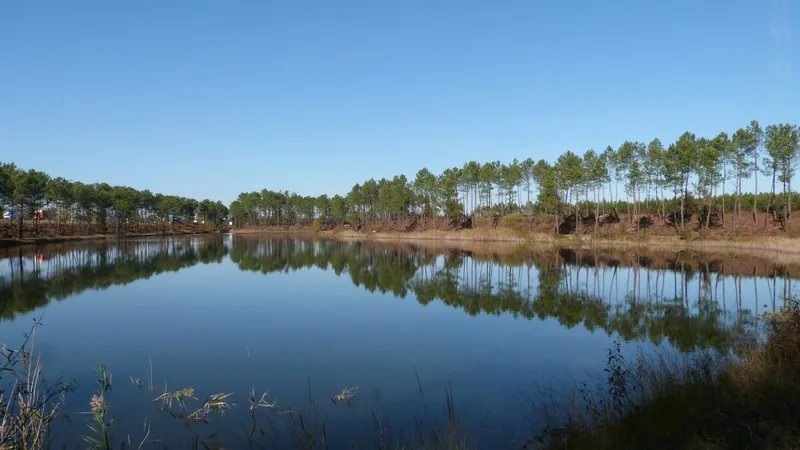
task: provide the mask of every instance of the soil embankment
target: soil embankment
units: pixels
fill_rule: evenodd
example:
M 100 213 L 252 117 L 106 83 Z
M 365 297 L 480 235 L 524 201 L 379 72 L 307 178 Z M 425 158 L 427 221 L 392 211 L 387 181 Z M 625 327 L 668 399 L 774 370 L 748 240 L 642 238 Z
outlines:
M 355 225 L 349 224 L 323 223 L 315 225 L 310 222 L 279 225 L 250 226 L 237 229 L 238 232 L 257 231 L 351 231 L 361 233 L 394 233 L 447 232 L 473 230 L 479 231 L 511 229 L 519 235 L 538 233 L 553 235 L 583 235 L 682 236 L 686 238 L 698 238 L 786 236 L 787 232 L 771 214 L 759 213 L 754 218 L 752 213 L 743 213 L 738 216 L 730 214 L 724 219 L 715 216 L 707 225 L 704 219 L 688 216 L 684 226 L 674 223 L 674 217 L 649 215 L 633 216 L 625 214 L 601 214 L 597 219 L 592 215 L 580 218 L 580 224 L 576 223 L 574 215 L 559 218 L 557 227 L 555 216 L 513 214 L 504 216 L 485 217 L 439 218 L 424 219 L 418 216 L 400 220 L 375 220 Z M 789 230 L 789 234 L 800 229 L 800 224 L 796 230 Z
M 371 221 L 357 226 L 346 224 L 303 224 L 233 228 L 234 233 L 280 232 L 285 233 L 312 233 L 327 237 L 348 240 L 385 240 L 498 242 L 550 244 L 562 247 L 653 248 L 716 251 L 778 252 L 788 254 L 800 254 L 800 240 L 794 238 L 795 230 L 786 231 L 768 214 L 757 215 L 755 222 L 750 212 L 735 219 L 730 214 L 725 221 L 712 221 L 708 229 L 696 219 L 687 221 L 685 227 L 676 227 L 668 217 L 643 216 L 636 220 L 626 215 L 601 216 L 602 220 L 595 226 L 594 218 L 582 219 L 583 224 L 575 231 L 573 215 L 570 226 L 564 227 L 563 222 L 570 223 L 570 218 L 562 219 L 559 234 L 555 233 L 555 218 L 549 217 L 514 215 L 499 217 L 481 217 L 452 220 L 444 218 Z

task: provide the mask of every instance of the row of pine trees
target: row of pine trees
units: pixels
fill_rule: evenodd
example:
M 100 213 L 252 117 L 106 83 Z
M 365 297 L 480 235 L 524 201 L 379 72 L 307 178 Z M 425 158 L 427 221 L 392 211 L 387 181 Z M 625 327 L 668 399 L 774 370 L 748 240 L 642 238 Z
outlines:
M 230 216 L 238 226 L 287 225 L 317 221 L 324 223 L 362 223 L 374 220 L 401 220 L 413 217 L 495 216 L 516 213 L 549 215 L 562 218 L 572 215 L 578 225 L 588 217 L 597 223 L 602 213 L 627 213 L 632 222 L 643 215 L 667 217 L 678 226 L 685 226 L 690 217 L 697 217 L 701 226 L 710 227 L 713 219 L 740 221 L 743 211 L 767 211 L 789 227 L 792 209 L 792 184 L 800 154 L 800 127 L 783 123 L 762 128 L 756 120 L 730 134 L 722 132 L 712 137 L 698 137 L 688 131 L 666 146 L 657 138 L 648 143 L 631 141 L 599 151 L 590 149 L 580 154 L 568 150 L 553 161 L 531 158 L 506 164 L 496 161 L 481 163 L 474 161 L 435 174 L 423 167 L 411 181 L 402 175 L 357 183 L 346 195 L 301 196 L 293 193 L 265 190 L 240 194 L 228 208 L 218 201 L 192 199 L 103 183 L 85 184 L 33 170 L 22 170 L 11 164 L 0 164 L 0 207 L 15 212 L 22 233 L 22 219 L 46 206 L 55 217 L 56 225 L 83 226 L 86 232 L 129 231 L 148 225 L 198 219 L 219 226 Z M 752 178 L 754 193 L 743 191 L 743 181 Z M 759 195 L 759 181 L 767 194 Z
M 701 226 L 710 227 L 712 217 L 722 216 L 722 220 L 741 220 L 742 211 L 767 211 L 789 224 L 792 208 L 791 186 L 800 154 L 800 127 L 789 124 L 770 125 L 764 128 L 756 120 L 730 134 L 724 131 L 712 137 L 698 137 L 690 132 L 683 133 L 675 142 L 665 145 L 657 138 L 649 142 L 626 141 L 616 148 L 609 146 L 600 152 L 590 149 L 580 154 L 568 150 L 552 162 L 530 158 L 505 164 L 498 161 L 482 163 L 471 161 L 435 174 L 423 167 L 411 181 L 402 175 L 357 183 L 346 195 L 310 197 L 287 192 L 265 190 L 240 194 L 230 207 L 231 216 L 240 225 L 286 225 L 307 221 L 363 223 L 372 220 L 403 219 L 416 215 L 426 218 L 466 215 L 501 215 L 513 213 L 588 216 L 598 219 L 601 213 L 612 210 L 627 213 L 631 219 L 641 215 L 671 216 L 674 223 L 684 226 L 691 215 L 698 215 Z M 742 181 L 753 178 L 754 193 L 744 192 Z M 759 175 L 769 196 L 759 196 Z

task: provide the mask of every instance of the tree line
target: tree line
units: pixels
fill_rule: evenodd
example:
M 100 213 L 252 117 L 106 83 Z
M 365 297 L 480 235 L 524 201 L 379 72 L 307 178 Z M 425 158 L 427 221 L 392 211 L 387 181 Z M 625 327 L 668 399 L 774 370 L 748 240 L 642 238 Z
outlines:
M 228 209 L 222 202 L 205 199 L 201 201 L 179 196 L 153 193 L 149 190 L 139 190 L 125 186 L 112 186 L 106 183 L 87 184 L 58 177 L 52 177 L 46 173 L 32 169 L 23 170 L 10 163 L 0 163 L 0 209 L 9 212 L 17 221 L 19 238 L 23 237 L 23 219 L 46 219 L 54 224 L 56 234 L 65 232 L 64 227 L 88 234 L 108 232 L 114 230 L 118 233 L 157 229 L 165 230 L 174 223 L 199 221 L 212 226 L 222 226 L 228 215 Z M 40 220 L 35 220 L 35 230 L 38 231 Z M 47 215 L 36 213 L 44 208 Z
M 237 225 L 286 225 L 313 221 L 358 224 L 372 220 L 443 217 L 501 215 L 514 213 L 555 215 L 557 229 L 559 219 L 572 214 L 578 227 L 587 218 L 597 226 L 602 212 L 625 212 L 633 224 L 635 217 L 656 215 L 669 220 L 679 229 L 684 228 L 692 216 L 698 217 L 699 224 L 707 229 L 718 216 L 724 224 L 730 216 L 735 225 L 745 211 L 751 210 L 755 221 L 758 212 L 768 212 L 788 227 L 792 210 L 792 183 L 800 154 L 800 127 L 789 124 L 770 125 L 764 128 L 755 120 L 731 134 L 721 132 L 713 137 L 699 137 L 688 131 L 666 146 L 658 138 L 648 142 L 626 141 L 617 147 L 608 146 L 602 151 L 590 149 L 580 154 L 568 150 L 553 161 L 527 159 L 506 164 L 496 161 L 482 163 L 471 161 L 435 174 L 426 168 L 419 170 L 412 181 L 401 175 L 358 183 L 345 195 L 301 196 L 293 193 L 265 190 L 240 194 L 230 206 L 230 213 Z M 754 193 L 743 192 L 743 180 L 754 178 Z M 766 195 L 759 195 L 759 174 L 767 179 Z

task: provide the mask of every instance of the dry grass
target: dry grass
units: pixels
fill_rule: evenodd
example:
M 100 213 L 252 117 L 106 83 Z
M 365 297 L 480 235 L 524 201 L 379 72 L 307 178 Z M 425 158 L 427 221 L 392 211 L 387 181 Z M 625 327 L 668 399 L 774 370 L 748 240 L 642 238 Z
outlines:
M 322 449 L 331 448 L 328 440 L 326 418 L 321 417 L 309 389 L 309 408 L 294 410 L 279 408 L 275 400 L 269 400 L 266 392 L 257 397 L 254 386 L 249 393 L 249 423 L 242 423 L 242 430 L 226 430 L 233 433 L 225 436 L 240 444 L 234 447 L 221 447 L 219 429 L 209 434 L 200 427 L 209 424 L 215 415 L 222 415 L 238 405 L 229 392 L 212 394 L 199 402 L 195 396 L 195 390 L 189 387 L 174 391 L 167 390 L 166 380 L 163 393 L 155 395 L 150 381 L 143 394 L 151 399 L 158 411 L 182 422 L 194 448 L 239 448 L 243 445 L 250 448 L 285 448 Z M 71 390 L 72 385 L 59 382 L 48 384 L 42 380 L 42 361 L 31 357 L 34 334 L 32 330 L 18 349 L 2 348 L 6 363 L 0 362 L 0 377 L 5 383 L 0 389 L 0 450 L 12 449 L 35 450 L 51 448 L 50 434 L 64 404 L 64 394 Z M 87 409 L 82 416 L 87 417 L 85 424 L 77 425 L 75 438 L 84 442 L 69 448 L 89 448 L 93 450 L 164 448 L 156 430 L 152 430 L 147 417 L 137 439 L 129 434 L 120 437 L 119 423 L 109 412 L 113 402 L 111 373 L 101 363 L 97 369 L 96 391 L 86 401 Z M 364 445 L 355 448 L 408 449 L 463 449 L 470 448 L 457 421 L 452 393 L 448 391 L 446 395 L 444 424 L 431 424 L 421 421 L 409 432 L 392 428 L 373 411 L 364 426 Z M 358 393 L 358 387 L 350 387 L 333 396 L 334 403 L 350 403 Z M 133 387 L 142 388 L 141 381 L 131 378 Z M 153 380 L 152 365 L 147 380 Z
M 550 233 L 528 232 L 521 234 L 519 230 L 503 228 L 450 231 L 396 232 L 384 232 L 370 233 L 351 231 L 329 232 L 320 232 L 319 236 L 348 241 L 413 241 L 420 242 L 431 241 L 445 243 L 450 246 L 467 242 L 478 243 L 512 243 L 529 247 L 553 247 L 583 249 L 623 249 L 652 250 L 667 249 L 672 251 L 683 250 L 713 252 L 721 252 L 762 257 L 787 262 L 796 261 L 800 251 L 800 240 L 786 237 L 772 237 L 687 241 L 675 236 L 651 236 L 643 233 L 638 236 L 627 235 L 595 237 L 588 235 L 555 235 Z
M 64 394 L 71 390 L 74 385 L 57 380 L 50 384 L 46 383 L 42 375 L 43 366 L 40 358 L 34 355 L 35 332 L 40 320 L 35 320 L 21 347 L 14 349 L 3 347 L 2 352 L 3 360 L 0 364 L 0 420 L 0 449 L 46 449 L 49 443 L 48 438 L 53 424 L 62 408 L 64 401 Z
M 794 302 L 777 314 L 767 317 L 772 335 L 764 344 L 743 346 L 737 356 L 702 353 L 691 356 L 661 353 L 651 357 L 640 354 L 635 362 L 626 361 L 618 343 L 608 351 L 606 368 L 594 387 L 584 384 L 564 395 L 542 402 L 539 396 L 532 404 L 532 422 L 546 424 L 523 448 L 577 449 L 776 448 L 797 448 L 800 438 L 800 354 L 800 303 Z M 59 391 L 41 392 L 41 363 L 22 351 L 7 352 L 9 361 L 19 361 L 13 399 L 4 401 L 0 426 L 0 448 L 38 449 L 47 447 L 48 431 L 60 408 Z M 263 440 L 269 441 L 277 428 L 288 432 L 297 448 L 329 448 L 328 432 L 324 417 L 320 417 L 309 387 L 310 408 L 306 411 L 281 409 L 264 394 L 258 397 L 254 388 L 249 392 L 249 411 L 252 424 L 246 427 L 242 442 L 254 444 Z M 370 442 L 354 448 L 402 449 L 407 448 L 476 448 L 468 437 L 471 433 L 459 421 L 452 392 L 448 391 L 445 399 L 443 420 L 435 425 L 419 421 L 411 432 L 394 429 L 374 410 L 363 428 Z M 130 436 L 120 441 L 114 438 L 114 420 L 107 416 L 112 380 L 111 374 L 101 365 L 98 369 L 98 389 L 89 402 L 89 435 L 83 437 L 93 449 L 141 448 L 158 442 L 150 438 L 150 428 L 146 420 L 137 448 Z M 165 388 L 161 395 L 147 393 L 160 410 L 185 423 L 189 433 L 197 433 L 191 425 L 208 423 L 214 414 L 223 414 L 236 405 L 230 393 L 213 394 L 198 402 L 192 388 L 169 391 Z M 356 396 L 357 388 L 349 388 L 332 397 L 333 403 L 348 403 Z M 207 445 L 200 439 L 198 446 Z
M 517 235 L 513 230 L 501 228 L 493 229 L 468 229 L 453 231 L 441 231 L 435 230 L 416 232 L 376 232 L 372 233 L 368 232 L 346 231 L 322 232 L 321 235 L 328 237 L 344 240 L 410 240 L 461 241 L 484 242 L 525 242 L 525 239 Z
M 306 229 L 298 229 L 260 228 L 237 228 L 230 231 L 234 234 L 250 234 L 283 235 L 292 235 L 313 236 L 319 233 L 327 233 L 324 231 L 315 231 L 310 228 Z
M 640 240 L 622 238 L 616 239 L 610 239 L 584 238 L 579 241 L 587 246 L 600 247 L 607 246 L 611 247 L 628 246 L 647 248 L 696 249 L 719 249 L 776 252 L 800 254 L 800 239 L 794 239 L 786 237 L 762 237 L 719 239 L 704 239 L 688 241 L 676 236 L 652 236 L 647 239 L 638 239 Z
M 543 410 L 549 417 L 561 419 L 560 426 L 552 426 L 530 444 L 553 449 L 606 449 L 629 448 L 667 449 L 686 448 L 717 449 L 740 448 L 796 448 L 800 442 L 800 353 L 800 306 L 795 302 L 770 320 L 772 335 L 764 345 L 750 347 L 738 357 L 704 354 L 681 361 L 662 357 L 638 360 L 636 364 L 623 364 L 609 356 L 608 379 L 604 386 L 606 391 L 582 401 L 557 403 L 557 408 L 546 404 Z

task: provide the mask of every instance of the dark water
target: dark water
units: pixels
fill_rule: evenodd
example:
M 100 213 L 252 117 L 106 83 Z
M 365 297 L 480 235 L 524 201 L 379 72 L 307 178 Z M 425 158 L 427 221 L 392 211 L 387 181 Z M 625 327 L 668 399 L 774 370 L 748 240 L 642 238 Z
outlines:
M 546 387 L 568 387 L 594 373 L 603 373 L 607 351 L 618 338 L 625 352 L 662 350 L 681 354 L 707 348 L 727 352 L 741 337 L 757 327 L 760 314 L 778 309 L 793 290 L 793 268 L 756 258 L 707 257 L 677 253 L 652 255 L 519 249 L 501 252 L 419 248 L 412 245 L 293 240 L 272 237 L 230 235 L 0 249 L 0 342 L 18 346 L 34 319 L 42 317 L 33 342 L 50 379 L 60 375 L 77 381 L 75 391 L 67 396 L 64 415 L 53 441 L 81 448 L 90 397 L 96 388 L 96 365 L 101 362 L 113 373 L 113 389 L 107 396 L 118 442 L 130 435 L 135 448 L 144 436 L 145 419 L 159 448 L 188 448 L 194 437 L 224 444 L 226 448 L 246 447 L 250 426 L 248 395 L 252 389 L 278 405 L 272 410 L 261 409 L 256 443 L 282 447 L 305 433 L 323 435 L 335 449 L 353 441 L 369 447 L 381 426 L 395 433 L 409 433 L 420 423 L 435 425 L 444 419 L 446 391 L 451 393 L 462 430 L 483 447 L 513 445 L 526 437 L 524 403 Z M 212 415 L 208 424 L 195 424 L 190 431 L 152 400 L 166 389 L 172 391 L 192 387 L 198 399 L 186 407 L 198 406 L 211 393 L 231 393 L 236 404 L 224 416 Z M 331 395 L 356 385 L 359 393 L 350 404 L 333 404 Z M 151 364 L 153 392 L 149 391 Z

